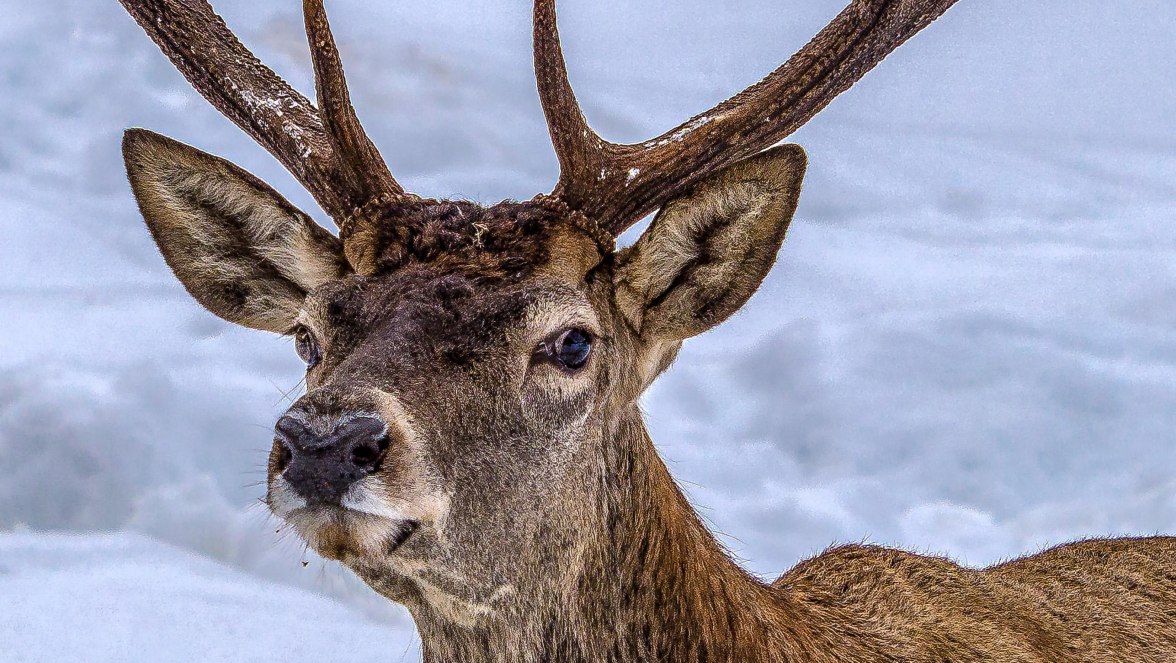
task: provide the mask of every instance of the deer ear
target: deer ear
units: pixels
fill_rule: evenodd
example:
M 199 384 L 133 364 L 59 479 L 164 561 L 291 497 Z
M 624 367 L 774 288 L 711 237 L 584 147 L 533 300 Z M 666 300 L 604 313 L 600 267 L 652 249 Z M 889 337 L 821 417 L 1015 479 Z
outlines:
M 124 135 L 123 153 L 130 182 L 142 214 L 164 259 L 189 293 L 211 312 L 226 320 L 249 327 L 282 333 L 289 331 L 308 292 L 322 283 L 343 277 L 350 271 L 344 258 L 340 241 L 254 176 L 227 161 L 152 132 L 133 128 Z
M 796 208 L 807 161 L 803 149 L 797 145 L 782 145 L 731 165 L 700 182 L 689 193 L 666 204 L 640 239 L 632 246 L 618 253 L 615 281 L 618 305 L 625 316 L 643 337 L 664 341 L 679 341 L 698 334 L 724 321 L 746 303 L 770 270 Z

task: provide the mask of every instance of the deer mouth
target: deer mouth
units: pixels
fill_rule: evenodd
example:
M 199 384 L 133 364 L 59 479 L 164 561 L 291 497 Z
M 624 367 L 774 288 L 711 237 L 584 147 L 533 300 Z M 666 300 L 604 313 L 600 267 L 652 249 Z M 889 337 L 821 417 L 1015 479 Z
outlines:
M 392 553 L 402 546 L 419 528 L 420 524 L 417 520 L 406 520 L 401 523 L 398 530 L 389 541 L 387 547 L 387 552 Z
M 280 480 L 272 484 L 267 501 L 273 513 L 294 528 L 309 547 L 325 558 L 347 563 L 382 558 L 402 547 L 421 528 L 421 521 L 367 499 L 344 499 L 339 502 L 307 503 Z
M 345 563 L 382 558 L 402 547 L 420 529 L 420 522 L 412 519 L 392 519 L 346 508 L 339 505 L 320 504 L 301 508 L 286 515 L 284 519 L 293 526 L 312 549 L 325 558 Z

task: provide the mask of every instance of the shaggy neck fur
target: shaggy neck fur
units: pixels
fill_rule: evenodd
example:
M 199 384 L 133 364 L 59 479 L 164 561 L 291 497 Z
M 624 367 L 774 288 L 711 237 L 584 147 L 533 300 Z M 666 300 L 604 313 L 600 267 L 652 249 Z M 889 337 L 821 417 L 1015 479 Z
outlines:
M 431 619 L 428 614 L 416 614 L 427 663 L 497 661 L 711 661 L 794 660 L 790 635 L 802 642 L 811 638 L 792 626 L 805 623 L 780 593 L 756 580 L 732 562 L 689 505 L 656 452 L 634 407 L 614 426 L 615 439 L 603 446 L 604 491 L 607 501 L 604 516 L 580 571 L 571 583 L 552 578 L 550 586 L 567 586 L 569 591 L 520 604 L 473 627 L 459 627 Z

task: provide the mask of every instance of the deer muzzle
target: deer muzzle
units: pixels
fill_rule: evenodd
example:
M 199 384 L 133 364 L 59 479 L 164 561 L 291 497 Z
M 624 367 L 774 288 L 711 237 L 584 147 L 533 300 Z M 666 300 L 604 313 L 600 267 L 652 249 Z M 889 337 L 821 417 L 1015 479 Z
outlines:
M 379 470 L 386 456 L 389 445 L 389 427 L 382 419 L 369 415 L 347 416 L 332 420 L 310 419 L 295 412 L 284 415 L 275 425 L 275 440 L 279 446 L 278 471 L 295 493 L 306 501 L 308 506 L 323 505 L 338 505 L 352 485 Z

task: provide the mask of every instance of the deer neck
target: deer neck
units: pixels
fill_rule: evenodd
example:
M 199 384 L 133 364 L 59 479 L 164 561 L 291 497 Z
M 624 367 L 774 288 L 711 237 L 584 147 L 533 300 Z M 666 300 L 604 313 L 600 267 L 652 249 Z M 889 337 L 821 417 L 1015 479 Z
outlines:
M 469 628 L 418 622 L 426 661 L 554 661 L 579 662 L 613 660 L 640 661 L 794 661 L 788 635 L 792 631 L 799 642 L 806 639 L 798 630 L 804 623 L 783 597 L 733 563 L 690 506 L 654 448 L 635 406 L 617 421 L 596 470 L 605 488 L 605 509 L 572 580 L 552 578 L 550 585 L 568 587 L 567 591 L 527 598 L 504 613 L 511 615 Z

